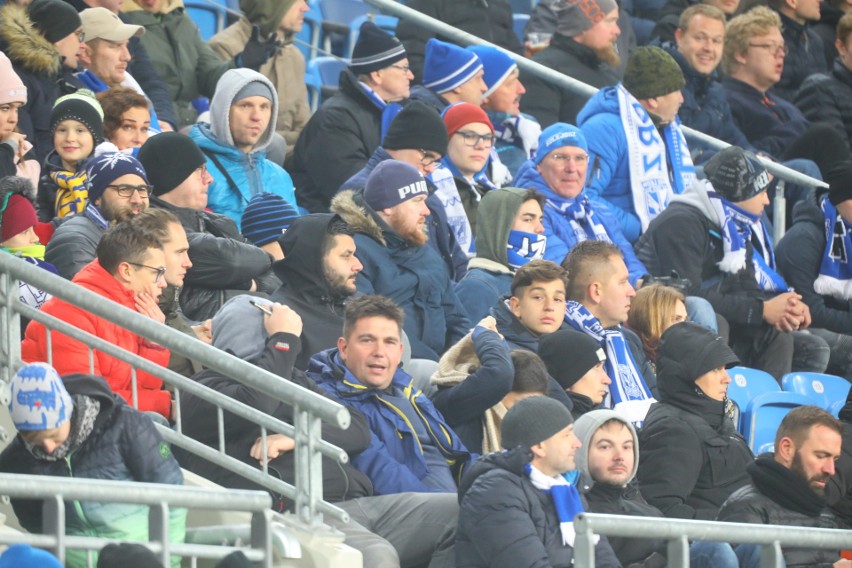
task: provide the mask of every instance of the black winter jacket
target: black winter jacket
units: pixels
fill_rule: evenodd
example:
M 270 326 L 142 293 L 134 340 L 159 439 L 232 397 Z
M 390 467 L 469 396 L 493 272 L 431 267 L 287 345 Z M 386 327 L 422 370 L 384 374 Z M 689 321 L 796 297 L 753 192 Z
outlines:
M 180 297 L 180 305 L 183 312 L 190 320 L 202 321 L 212 317 L 230 297 L 246 292 L 251 288 L 252 280 L 256 282 L 257 290 L 269 294 L 279 285 L 271 271 L 272 257 L 243 238 L 230 218 L 204 210 L 200 211 L 175 206 L 155 197 L 150 197 L 151 206 L 168 210 L 177 216 L 186 232 L 190 247 L 189 256 L 193 266 L 187 272 Z
M 818 275 L 826 244 L 824 215 L 812 198 L 798 202 L 794 210 L 794 224 L 781 240 L 776 248 L 776 260 L 779 270 L 789 285 L 802 295 L 804 302 L 809 306 L 814 327 L 827 329 L 842 334 L 852 334 L 852 302 L 817 293 L 814 289 L 814 282 Z
M 331 200 L 343 183 L 363 167 L 381 142 L 382 111 L 372 102 L 361 88 L 355 75 L 346 68 L 340 75 L 339 91 L 316 111 L 303 130 L 296 144 L 289 169 L 296 189 L 298 204 L 312 212 L 328 212 Z
M 508 0 L 411 0 L 406 4 L 411 8 L 518 54 L 522 54 L 522 47 L 514 31 L 512 8 Z M 426 42 L 435 34 L 406 19 L 402 19 L 397 29 L 397 36 L 404 44 L 411 69 L 415 76 L 415 82 L 422 83 Z M 437 36 L 441 41 L 452 41 L 444 37 Z
M 820 19 L 818 22 L 811 24 L 810 29 L 814 31 L 822 40 L 826 64 L 830 68 L 833 62 L 838 57 L 838 52 L 835 46 L 836 34 L 837 25 L 844 12 L 832 6 L 828 3 L 820 3 Z
M 291 424 L 293 420 L 293 408 L 214 370 L 206 370 L 193 377 L 197 382 L 259 411 Z M 299 338 L 287 333 L 275 333 L 266 340 L 266 347 L 255 365 L 323 396 L 328 396 L 304 373 L 292 368 L 300 349 Z M 322 457 L 323 487 L 324 498 L 330 501 L 339 501 L 372 495 L 372 485 L 368 478 L 349 464 L 339 464 L 326 457 Z M 217 414 L 213 405 L 190 393 L 184 392 L 181 401 L 183 433 L 213 448 L 218 448 Z M 225 432 L 225 450 L 228 455 L 260 469 L 259 461 L 250 456 L 249 451 L 260 435 L 260 427 L 225 410 L 224 416 Z M 343 449 L 352 456 L 368 447 L 371 436 L 366 420 L 360 412 L 350 408 L 351 423 L 348 429 L 341 429 L 323 422 L 321 438 Z M 266 490 L 241 476 L 218 466 L 194 454 L 176 448 L 176 454 L 182 466 L 214 482 L 229 488 Z M 295 479 L 295 452 L 289 450 L 269 462 L 269 474 L 292 484 Z M 272 494 L 278 501 L 276 508 L 292 507 L 292 503 L 284 501 L 283 496 Z M 291 348 L 287 351 L 275 347 L 281 341 Z
M 553 35 L 550 46 L 533 56 L 532 60 L 577 80 L 598 88 L 615 85 L 620 79 L 616 70 L 600 60 L 592 49 L 578 43 L 572 39 L 557 33 Z M 566 90 L 522 71 L 521 80 L 527 91 L 521 101 L 521 111 L 533 115 L 544 129 L 557 121 L 576 125 L 577 115 L 586 103 L 589 97 Z
M 70 280 L 91 261 L 95 259 L 97 246 L 106 229 L 102 227 L 86 214 L 86 210 L 81 214 L 65 217 L 58 220 L 58 225 L 45 250 L 45 260 L 55 266 L 60 276 Z M 88 207 L 94 207 L 90 203 Z
M 763 454 L 747 468 L 753 482 L 734 492 L 720 510 L 717 521 L 786 526 L 793 526 L 817 528 L 838 528 L 836 521 L 826 507 L 825 499 L 814 492 L 801 476 L 776 461 L 771 454 Z M 819 549 L 785 548 L 783 552 L 786 568 L 831 568 L 840 557 L 838 550 Z
M 834 62 L 830 73 L 824 73 L 814 74 L 807 78 L 801 86 L 796 96 L 795 103 L 802 111 L 805 117 L 812 122 L 824 122 L 834 127 L 840 132 L 848 150 L 852 147 L 852 72 L 838 58 Z
M 456 564 L 457 568 L 567 568 L 573 565 L 573 547 L 563 545 L 559 521 L 551 496 L 535 488 L 524 471 L 524 466 L 531 460 L 531 454 L 522 448 L 510 452 L 489 454 L 476 461 L 465 474 L 459 489 L 460 509 L 455 546 Z M 603 568 L 621 566 L 604 535 L 595 547 L 596 566 Z
M 825 73 L 828 69 L 822 40 L 809 24 L 801 25 L 779 12 L 782 23 L 782 34 L 789 52 L 784 59 L 783 71 L 780 81 L 772 87 L 771 92 L 776 96 L 791 102 L 794 100 L 797 91 L 807 77 L 815 73 Z
M 688 359 L 691 354 L 678 354 L 686 360 L 667 359 L 658 352 L 658 378 L 659 402 L 652 405 L 639 432 L 639 459 L 638 477 L 643 495 L 650 504 L 658 508 L 668 517 L 713 520 L 725 500 L 736 490 L 748 483 L 749 479 L 744 468 L 753 461 L 752 452 L 725 412 L 726 402 L 713 400 L 696 388 Z

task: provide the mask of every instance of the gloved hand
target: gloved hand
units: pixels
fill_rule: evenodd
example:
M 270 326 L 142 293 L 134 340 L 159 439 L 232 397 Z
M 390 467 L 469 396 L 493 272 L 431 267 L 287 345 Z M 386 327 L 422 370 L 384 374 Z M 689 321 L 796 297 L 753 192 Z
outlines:
M 260 27 L 257 25 L 253 25 L 251 35 L 242 53 L 238 54 L 235 58 L 235 64 L 239 67 L 246 67 L 257 71 L 262 65 L 279 50 L 282 44 L 278 39 L 277 35 L 273 34 L 265 41 L 260 41 Z

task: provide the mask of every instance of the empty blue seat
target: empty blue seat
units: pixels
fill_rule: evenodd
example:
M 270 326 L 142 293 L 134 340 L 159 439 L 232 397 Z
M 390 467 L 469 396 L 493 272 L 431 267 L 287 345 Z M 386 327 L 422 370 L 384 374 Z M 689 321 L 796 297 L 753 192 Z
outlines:
M 323 46 L 324 50 L 341 56 L 348 56 L 345 50 L 348 48 L 349 30 L 350 23 L 357 18 L 372 12 L 378 11 L 370 5 L 360 0 L 321 0 L 320 5 L 322 16 Z
M 339 84 L 339 76 L 341 71 L 350 64 L 348 60 L 331 57 L 317 57 L 308 63 L 306 70 L 306 83 L 320 89 L 317 106 L 336 92 Z M 311 80 L 307 79 L 310 75 Z
M 202 0 L 186 0 L 184 3 L 188 14 L 199 29 L 202 40 L 207 41 L 214 35 L 226 27 L 227 13 L 224 7 Z
M 357 17 L 348 24 L 350 28 L 346 51 L 347 57 L 351 58 L 356 43 L 360 33 L 360 28 L 363 23 L 367 21 L 371 21 L 382 30 L 392 35 L 396 36 L 396 29 L 398 25 L 398 18 L 391 16 L 379 14 L 365 14 Z
M 728 387 L 727 398 L 735 402 L 739 410 L 739 421 L 736 425 L 739 431 L 744 437 L 747 433 L 747 428 L 743 419 L 749 404 L 757 395 L 768 392 L 776 392 L 780 390 L 778 383 L 769 373 L 755 369 L 739 366 L 730 368 L 728 372 L 731 378 L 731 382 Z
M 812 404 L 811 400 L 802 394 L 780 391 L 775 392 L 767 392 L 757 395 L 749 404 L 743 416 L 747 429 L 746 440 L 754 453 L 766 449 L 768 444 L 774 443 L 775 435 L 778 427 L 785 416 L 794 408 L 801 406 Z
M 522 45 L 524 42 L 524 31 L 526 26 L 530 19 L 529 14 L 521 14 L 515 13 L 513 16 L 513 24 L 514 30 L 519 40 Z
M 811 403 L 830 412 L 833 404 L 839 401 L 845 401 L 852 385 L 845 379 L 833 375 L 818 373 L 801 372 L 803 373 L 788 373 L 782 377 L 782 389 L 785 391 L 798 393 L 806 396 L 811 399 Z
M 304 15 L 304 20 L 302 29 L 295 37 L 295 45 L 303 54 L 306 60 L 309 61 L 317 57 L 317 50 L 319 46 L 322 33 L 321 27 L 322 19 L 322 15 L 319 4 L 316 0 L 312 0 L 308 2 L 309 9 Z

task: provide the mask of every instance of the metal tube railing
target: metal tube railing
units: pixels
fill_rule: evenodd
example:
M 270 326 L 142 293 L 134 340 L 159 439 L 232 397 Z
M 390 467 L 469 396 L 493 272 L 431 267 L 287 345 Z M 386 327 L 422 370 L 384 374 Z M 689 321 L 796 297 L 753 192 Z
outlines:
M 0 474 L 0 493 L 12 498 L 44 500 L 43 534 L 0 533 L 0 543 L 7 544 L 24 542 L 49 549 L 61 561 L 65 561 L 65 550 L 70 549 L 97 550 L 114 541 L 104 538 L 64 535 L 64 501 L 111 502 L 151 506 L 149 542 L 143 543 L 167 565 L 171 555 L 214 559 L 221 558 L 238 548 L 230 546 L 201 545 L 169 542 L 169 509 L 174 507 L 195 509 L 241 511 L 252 512 L 252 526 L 261 528 L 263 533 L 260 538 L 250 539 L 251 549 L 242 550 L 250 560 L 259 561 L 265 566 L 272 566 L 272 546 L 258 546 L 263 543 L 271 543 L 269 536 L 271 496 L 263 491 L 233 490 L 214 490 L 180 486 L 124 481 L 83 479 L 34 475 Z
M 767 554 L 773 559 L 772 563 L 760 565 L 765 568 L 782 566 L 780 547 L 840 549 L 848 548 L 852 542 L 852 531 L 788 526 L 719 522 L 582 513 L 575 518 L 573 523 L 576 534 L 574 553 L 575 566 L 579 568 L 595 568 L 594 534 L 610 536 L 663 539 L 669 541 L 669 550 L 677 552 L 678 562 L 673 563 L 670 556 L 669 564 L 689 568 L 689 556 L 683 552 L 688 540 L 695 540 L 736 544 L 763 544 L 762 555 Z
M 415 10 L 395 0 L 364 0 L 368 3 L 380 9 L 384 13 L 403 18 L 462 45 L 487 45 L 500 49 L 515 60 L 520 69 L 557 86 L 575 93 L 592 97 L 598 89 L 533 61 L 527 58 L 504 49 L 489 42 Z M 766 168 L 774 175 L 790 182 L 809 187 L 829 187 L 826 183 L 815 179 L 773 161 L 760 158 Z M 723 141 L 696 130 L 683 126 L 682 130 L 687 138 L 701 142 L 715 149 L 722 149 L 730 145 Z

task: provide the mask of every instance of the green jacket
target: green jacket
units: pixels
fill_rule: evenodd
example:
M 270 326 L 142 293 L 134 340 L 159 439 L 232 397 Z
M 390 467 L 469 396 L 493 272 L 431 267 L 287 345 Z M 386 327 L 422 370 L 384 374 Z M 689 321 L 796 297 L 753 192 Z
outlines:
M 193 124 L 198 116 L 190 101 L 203 96 L 212 98 L 218 81 L 223 73 L 235 67 L 233 60 L 223 62 L 201 38 L 197 27 L 186 12 L 182 0 L 164 0 L 163 11 L 157 14 L 148 13 L 131 1 L 125 3 L 124 10 L 129 23 L 143 26 L 146 32 L 140 39 L 158 73 L 167 87 L 173 100 L 181 127 Z

